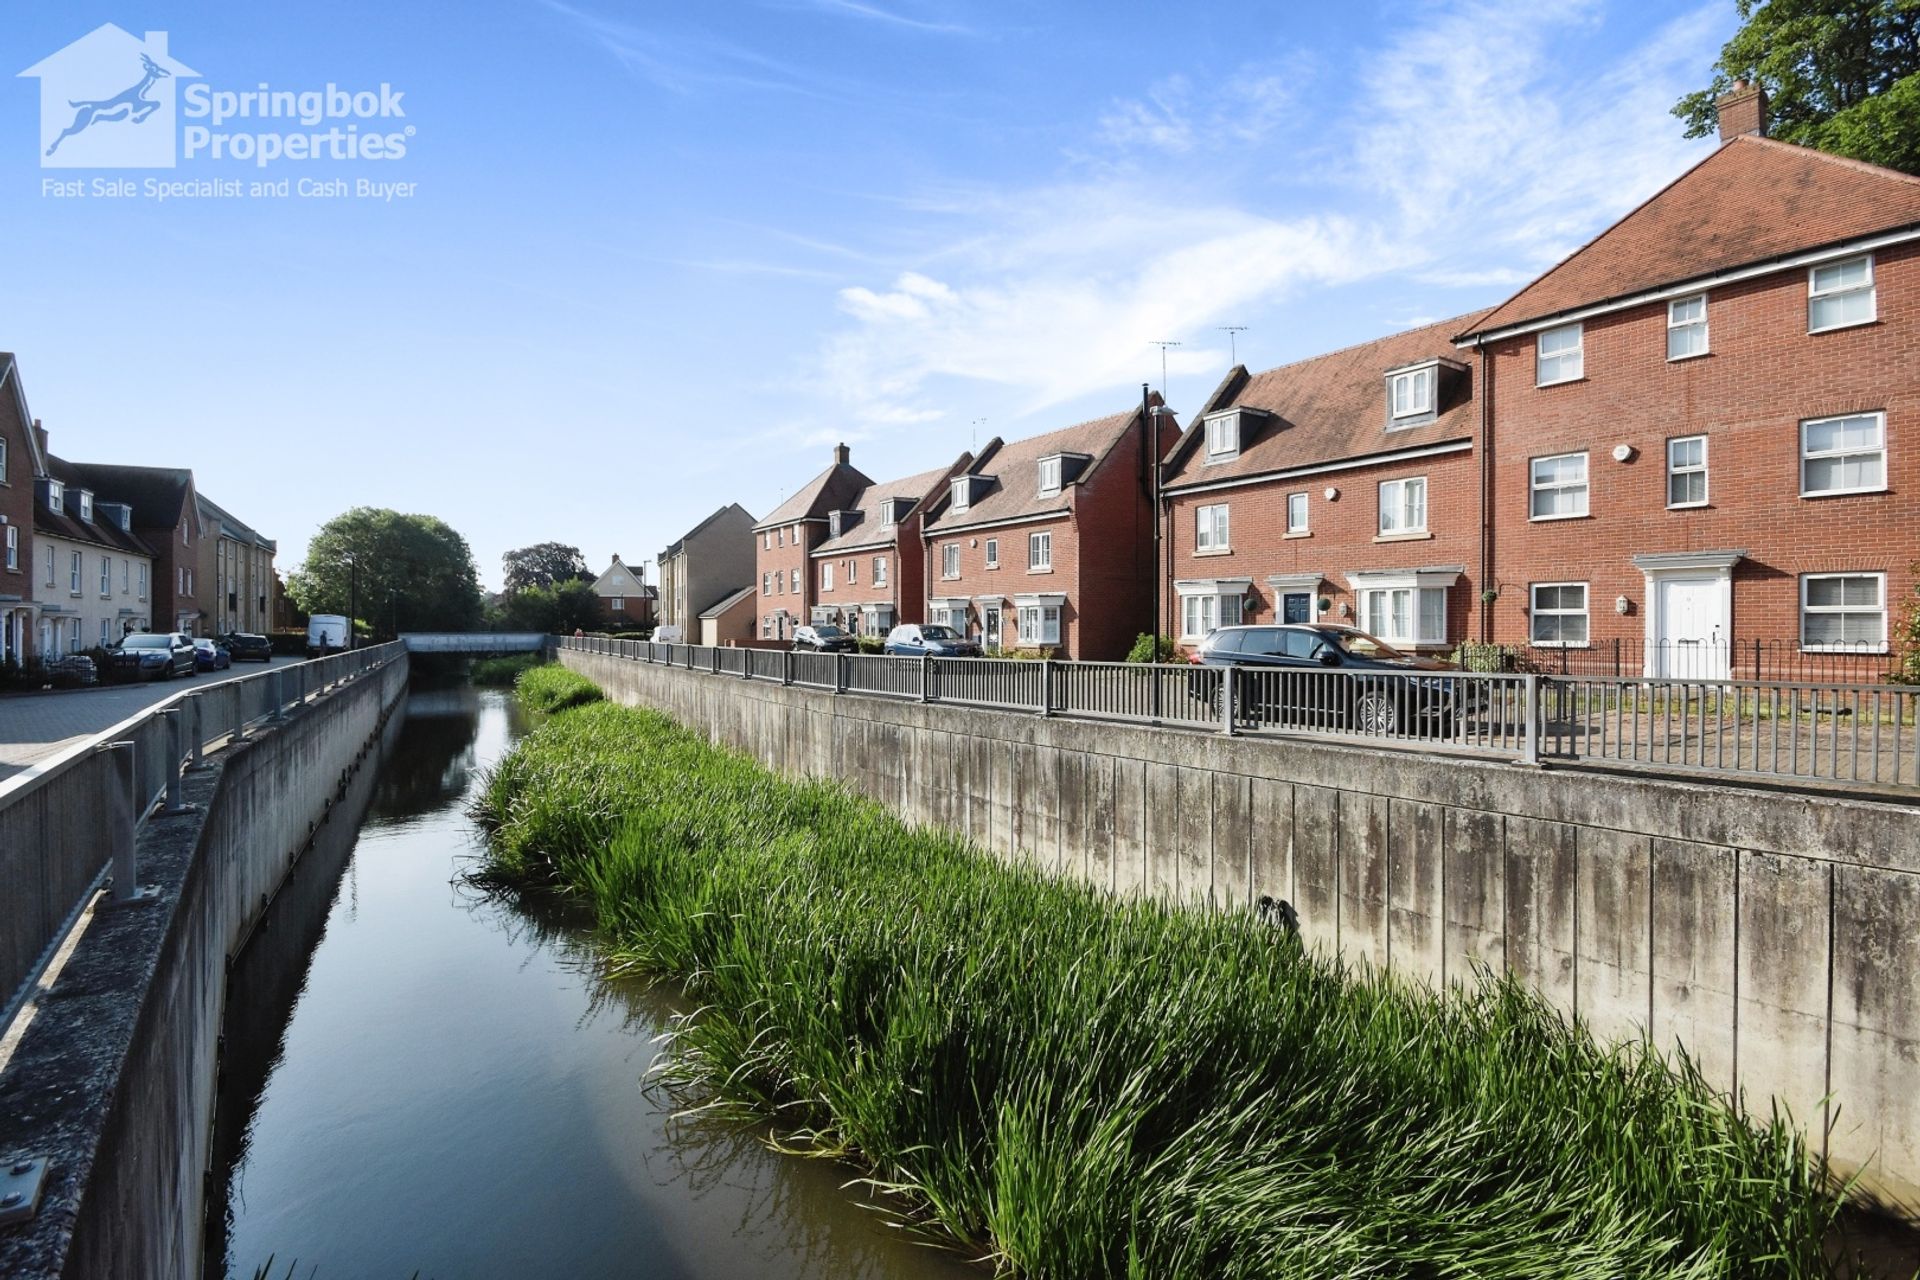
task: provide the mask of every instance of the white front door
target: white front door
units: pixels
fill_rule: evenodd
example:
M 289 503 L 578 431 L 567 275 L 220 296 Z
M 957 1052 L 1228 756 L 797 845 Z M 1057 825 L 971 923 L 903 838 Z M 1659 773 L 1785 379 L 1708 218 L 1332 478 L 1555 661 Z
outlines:
M 1659 584 L 1658 648 L 1652 664 L 1654 676 L 1672 679 L 1726 679 L 1728 672 L 1730 622 L 1724 615 L 1726 594 L 1723 580 L 1715 576 L 1663 578 Z

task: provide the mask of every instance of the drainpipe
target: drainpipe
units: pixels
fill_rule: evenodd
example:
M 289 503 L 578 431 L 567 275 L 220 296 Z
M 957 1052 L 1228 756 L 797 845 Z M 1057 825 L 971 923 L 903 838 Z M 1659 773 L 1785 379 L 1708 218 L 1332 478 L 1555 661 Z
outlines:
M 1493 466 L 1492 427 L 1493 388 L 1491 358 L 1483 339 L 1476 337 L 1475 346 L 1480 358 L 1479 378 L 1480 418 L 1480 479 L 1479 490 L 1480 524 L 1479 589 L 1483 594 L 1479 602 L 1481 643 L 1492 643 L 1492 605 L 1485 600 L 1484 592 L 1496 588 L 1493 578 L 1492 470 Z
M 1142 399 L 1143 443 L 1146 447 L 1143 470 L 1147 485 L 1152 522 L 1152 542 L 1154 570 L 1152 592 L 1152 612 L 1148 631 L 1153 640 L 1157 660 L 1157 639 L 1161 623 L 1162 595 L 1160 564 L 1161 555 L 1160 508 L 1159 419 L 1152 411 L 1150 384 L 1142 382 Z

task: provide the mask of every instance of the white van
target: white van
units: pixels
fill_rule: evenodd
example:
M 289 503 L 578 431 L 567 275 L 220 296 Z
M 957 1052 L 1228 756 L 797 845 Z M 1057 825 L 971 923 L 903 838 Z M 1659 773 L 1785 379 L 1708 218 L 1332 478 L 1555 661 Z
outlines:
M 312 615 L 309 620 L 306 644 L 306 653 L 309 658 L 322 656 L 329 652 L 345 650 L 348 646 L 348 619 L 342 615 Z

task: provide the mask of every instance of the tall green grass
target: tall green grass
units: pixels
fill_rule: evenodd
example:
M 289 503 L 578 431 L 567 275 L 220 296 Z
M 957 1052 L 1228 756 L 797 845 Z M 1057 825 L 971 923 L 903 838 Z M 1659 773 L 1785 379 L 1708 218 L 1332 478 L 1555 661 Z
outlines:
M 532 667 L 520 673 L 514 682 L 517 698 L 530 709 L 541 712 L 554 712 L 599 701 L 604 697 L 599 687 L 584 677 L 556 663 Z
M 679 979 L 701 1009 L 678 1025 L 665 1081 L 691 1104 L 773 1118 L 787 1148 L 857 1160 L 909 1218 L 1014 1275 L 1055 1278 L 1448 1277 L 1813 1277 L 1829 1273 L 1820 1246 L 1838 1208 L 1795 1130 L 1777 1117 L 1749 1125 L 1728 1111 L 1689 1067 L 1632 1047 L 1608 1053 L 1507 980 L 1440 997 L 1303 953 L 1292 936 L 1242 912 L 1205 914 L 1111 896 L 998 864 L 950 834 L 911 828 L 834 784 L 786 782 L 653 714 L 598 703 L 544 722 L 491 774 L 476 811 L 492 834 L 489 876 L 515 885 L 553 884 L 588 896 L 624 965 Z
M 525 653 L 478 659 L 471 664 L 470 680 L 475 686 L 490 687 L 508 687 L 514 685 L 520 675 L 529 670 L 542 664 L 543 660 L 540 655 Z

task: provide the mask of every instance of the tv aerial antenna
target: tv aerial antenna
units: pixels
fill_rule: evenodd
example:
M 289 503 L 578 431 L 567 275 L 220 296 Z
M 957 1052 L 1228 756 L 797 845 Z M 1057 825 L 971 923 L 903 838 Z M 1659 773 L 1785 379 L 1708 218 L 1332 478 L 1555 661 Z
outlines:
M 1229 333 L 1230 345 L 1230 367 L 1237 366 L 1237 333 L 1248 331 L 1248 326 L 1242 325 L 1226 325 L 1217 327 L 1222 331 Z
M 1184 345 L 1178 340 L 1153 340 L 1150 344 L 1160 348 L 1162 360 L 1162 378 L 1160 390 L 1164 404 L 1166 397 L 1167 369 L 1167 352 L 1169 348 Z

